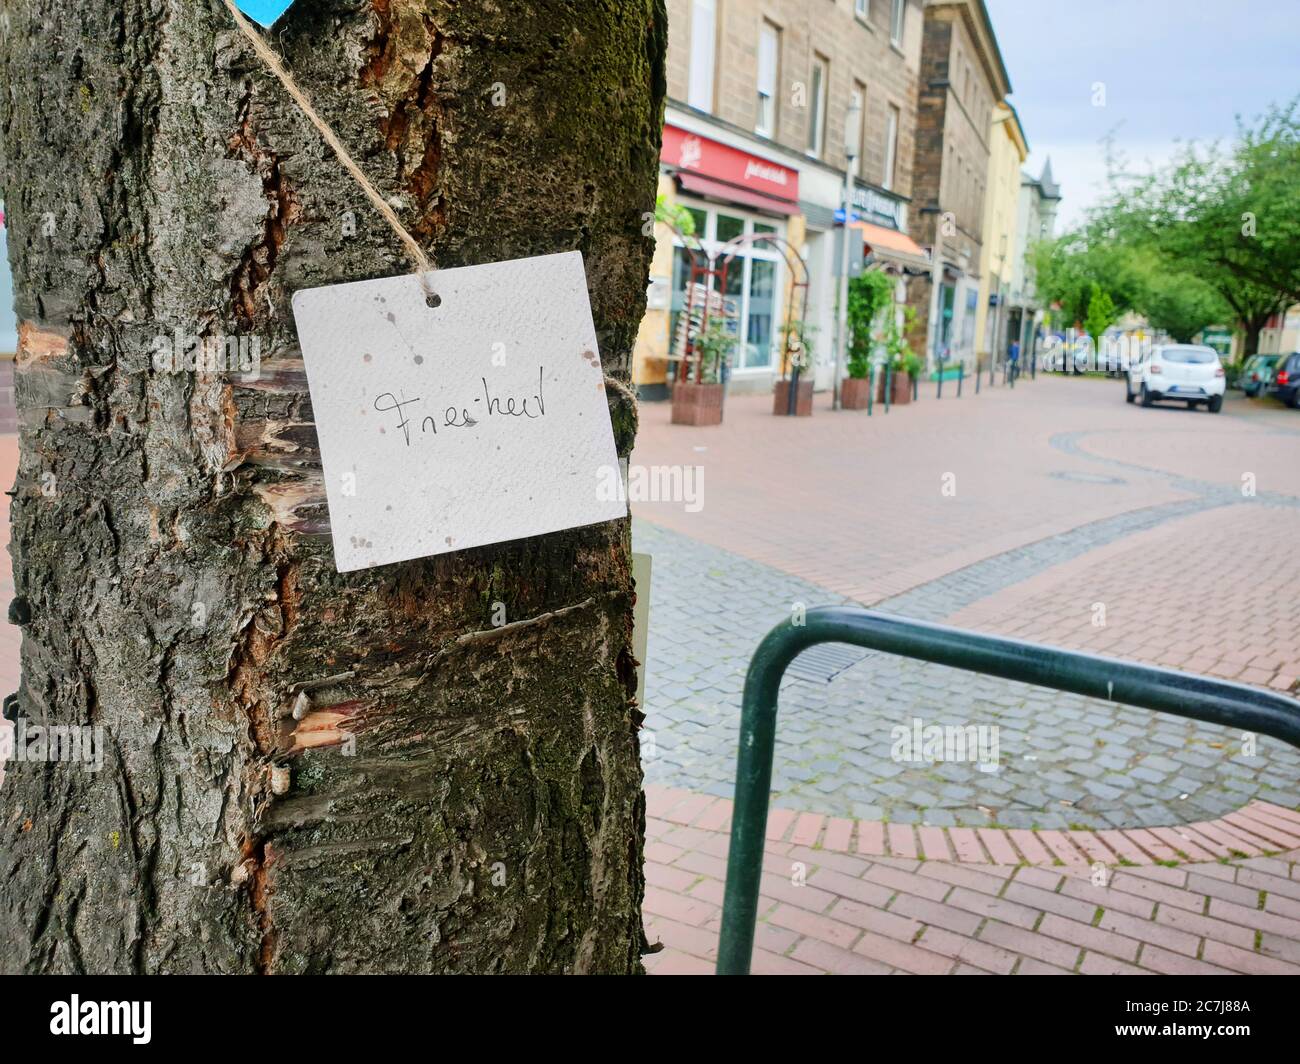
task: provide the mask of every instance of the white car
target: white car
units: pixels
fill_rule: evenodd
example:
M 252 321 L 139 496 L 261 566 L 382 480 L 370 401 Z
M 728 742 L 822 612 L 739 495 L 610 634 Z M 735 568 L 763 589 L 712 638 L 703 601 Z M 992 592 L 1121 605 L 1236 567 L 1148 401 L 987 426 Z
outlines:
M 1126 399 L 1130 404 L 1139 398 L 1144 407 L 1166 400 L 1187 402 L 1189 410 L 1204 403 L 1212 414 L 1221 410 L 1226 384 L 1225 371 L 1214 348 L 1197 345 L 1173 344 L 1154 347 L 1139 361 L 1130 366 L 1126 375 Z

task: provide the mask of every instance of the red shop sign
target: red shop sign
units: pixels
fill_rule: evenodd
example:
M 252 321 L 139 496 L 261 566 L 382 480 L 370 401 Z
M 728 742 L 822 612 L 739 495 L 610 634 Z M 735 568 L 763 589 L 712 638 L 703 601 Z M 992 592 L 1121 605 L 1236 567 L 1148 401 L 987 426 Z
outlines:
M 665 165 L 696 173 L 790 203 L 797 203 L 799 175 L 796 170 L 667 124 L 664 129 L 661 159 Z

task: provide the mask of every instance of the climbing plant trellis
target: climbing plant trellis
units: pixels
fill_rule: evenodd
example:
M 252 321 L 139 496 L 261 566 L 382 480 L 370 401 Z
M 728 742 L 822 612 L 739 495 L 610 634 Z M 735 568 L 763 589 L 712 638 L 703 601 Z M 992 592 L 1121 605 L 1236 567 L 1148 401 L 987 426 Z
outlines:
M 781 255 L 791 273 L 787 294 L 785 322 L 803 321 L 807 311 L 809 276 L 806 262 L 785 237 L 766 233 L 741 234 L 725 243 L 711 256 L 697 235 L 684 233 L 673 222 L 666 222 L 688 254 L 690 262 L 690 273 L 685 291 L 684 326 L 680 333 L 681 345 L 675 377 L 681 383 L 703 383 L 704 363 L 696 354 L 695 341 L 705 330 L 711 313 L 721 313 L 728 317 L 726 296 L 728 271 L 734 259 L 747 247 L 769 245 Z M 802 360 L 793 358 L 800 343 L 799 333 L 786 327 L 781 355 L 781 375 L 784 380 L 788 371 L 791 375 L 791 406 L 790 413 L 794 413 L 794 400 Z

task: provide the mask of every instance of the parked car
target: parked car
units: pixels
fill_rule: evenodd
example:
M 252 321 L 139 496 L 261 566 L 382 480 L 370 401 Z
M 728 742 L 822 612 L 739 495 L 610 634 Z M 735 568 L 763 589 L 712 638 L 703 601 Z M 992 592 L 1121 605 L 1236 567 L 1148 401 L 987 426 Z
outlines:
M 1300 408 L 1300 352 L 1287 355 L 1281 359 L 1276 367 L 1269 392 L 1292 408 Z
M 1249 397 L 1257 397 L 1265 393 L 1272 384 L 1275 370 L 1281 356 L 1277 355 L 1254 355 L 1247 359 L 1238 378 L 1241 390 Z
M 1145 408 L 1158 401 L 1185 401 L 1190 409 L 1205 404 L 1211 413 L 1218 413 L 1222 406 L 1226 382 L 1224 369 L 1215 350 L 1203 345 L 1172 344 L 1153 347 L 1143 359 L 1130 367 L 1126 377 L 1126 399 L 1130 404 L 1139 399 Z

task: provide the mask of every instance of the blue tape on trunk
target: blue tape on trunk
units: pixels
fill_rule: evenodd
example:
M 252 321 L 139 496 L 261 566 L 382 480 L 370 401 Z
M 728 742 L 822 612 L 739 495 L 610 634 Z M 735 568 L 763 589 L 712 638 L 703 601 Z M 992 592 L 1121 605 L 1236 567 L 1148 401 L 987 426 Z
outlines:
M 235 6 L 244 14 L 265 28 L 270 28 L 279 17 L 291 6 L 294 0 L 235 0 Z

